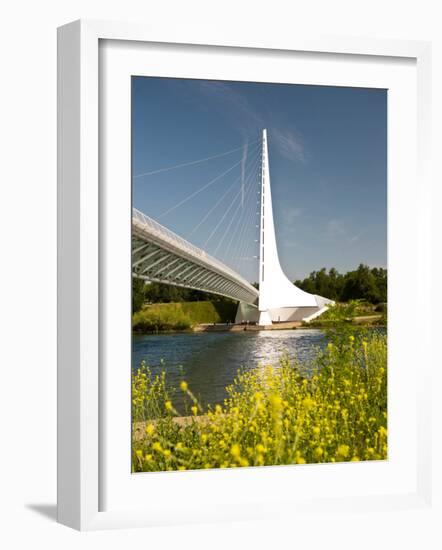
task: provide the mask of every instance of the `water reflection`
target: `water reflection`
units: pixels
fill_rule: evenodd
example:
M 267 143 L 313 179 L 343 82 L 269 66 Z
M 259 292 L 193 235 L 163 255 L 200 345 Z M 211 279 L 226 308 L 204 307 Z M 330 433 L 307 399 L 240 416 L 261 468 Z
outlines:
M 322 331 L 310 329 L 300 329 L 296 330 L 266 331 L 223 332 L 133 336 L 133 367 L 137 368 L 143 360 L 149 365 L 154 373 L 165 369 L 167 373 L 167 381 L 176 388 L 184 377 L 191 389 L 204 404 L 213 404 L 221 402 L 225 397 L 225 387 L 233 382 L 236 373 L 239 368 L 252 369 L 262 365 L 277 365 L 283 354 L 290 358 L 297 357 L 302 364 L 307 365 L 316 349 L 323 346 L 325 339 Z M 174 400 L 176 406 L 182 408 L 181 395 L 178 391 Z

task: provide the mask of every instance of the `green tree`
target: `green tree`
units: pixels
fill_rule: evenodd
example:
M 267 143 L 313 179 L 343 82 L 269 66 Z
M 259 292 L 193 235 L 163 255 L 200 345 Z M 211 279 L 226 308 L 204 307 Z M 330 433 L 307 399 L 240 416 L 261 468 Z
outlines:
M 376 304 L 387 301 L 387 270 L 383 268 L 374 268 L 370 269 L 367 265 L 360 264 L 356 270 L 341 274 L 333 267 L 327 272 L 326 268 L 311 272 L 308 277 L 302 280 L 296 280 L 294 284 L 307 292 L 320 295 L 337 301 L 346 302 L 352 300 L 361 300 Z
M 139 311 L 142 307 L 144 303 L 145 299 L 145 281 L 141 279 L 133 277 L 132 280 L 132 309 L 133 313 Z
M 347 274 L 342 293 L 342 300 L 345 301 L 360 299 L 366 300 L 371 303 L 379 303 L 381 300 L 381 296 L 376 284 L 376 279 L 369 267 L 361 263 L 356 270 Z

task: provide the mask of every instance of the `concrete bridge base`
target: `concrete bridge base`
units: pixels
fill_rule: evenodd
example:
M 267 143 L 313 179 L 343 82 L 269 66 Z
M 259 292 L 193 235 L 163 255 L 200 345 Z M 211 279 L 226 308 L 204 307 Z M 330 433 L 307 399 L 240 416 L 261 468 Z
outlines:
M 236 324 L 246 322 L 255 323 L 261 326 L 271 325 L 273 323 L 299 322 L 312 320 L 323 313 L 328 309 L 327 304 L 332 304 L 332 301 L 315 295 L 317 306 L 295 307 L 283 307 L 275 308 L 264 311 L 259 311 L 258 308 L 244 303 L 239 303 L 235 319 Z

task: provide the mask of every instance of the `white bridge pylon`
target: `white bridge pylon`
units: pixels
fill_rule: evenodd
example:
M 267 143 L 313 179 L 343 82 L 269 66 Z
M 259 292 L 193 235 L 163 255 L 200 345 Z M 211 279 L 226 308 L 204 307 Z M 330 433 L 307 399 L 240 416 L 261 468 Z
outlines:
M 249 321 L 256 322 L 262 326 L 270 325 L 274 322 L 308 321 L 320 315 L 327 310 L 327 305 L 334 302 L 326 298 L 308 293 L 294 285 L 284 273 L 279 261 L 274 224 L 271 190 L 268 150 L 267 132 L 264 128 L 262 138 L 261 194 L 259 250 L 259 293 L 258 310 L 249 307 L 245 304 L 240 304 L 236 318 L 236 322 Z
M 259 246 L 259 291 L 240 275 L 225 264 L 171 231 L 146 215 L 135 209 L 132 214 L 132 273 L 134 277 L 202 291 L 227 297 L 239 302 L 235 323 L 254 322 L 260 325 L 267 326 L 275 322 L 308 321 L 322 314 L 333 301 L 326 298 L 308 293 L 295 286 L 284 273 L 279 261 L 274 224 L 269 167 L 267 131 L 263 129 L 261 160 Z

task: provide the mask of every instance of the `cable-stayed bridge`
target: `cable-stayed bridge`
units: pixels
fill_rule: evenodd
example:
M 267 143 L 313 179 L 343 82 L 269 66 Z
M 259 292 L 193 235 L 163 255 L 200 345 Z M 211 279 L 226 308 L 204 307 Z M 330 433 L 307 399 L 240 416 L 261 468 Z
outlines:
M 257 307 L 259 291 L 237 273 L 220 261 L 163 226 L 151 218 L 133 208 L 132 225 L 132 261 L 133 275 L 140 278 L 203 291 L 220 295 Z
M 308 320 L 320 315 L 331 301 L 325 298 L 307 293 L 294 285 L 285 275 L 279 262 L 274 225 L 270 183 L 267 134 L 264 129 L 262 139 L 249 145 L 206 158 L 140 174 L 133 178 L 140 178 L 217 159 L 241 150 L 241 158 L 231 166 L 163 212 L 159 217 L 170 215 L 185 204 L 195 200 L 196 196 L 223 181 L 236 170 L 240 172 L 229 186 L 221 185 L 222 194 L 197 221 L 189 235 L 204 236 L 203 246 L 197 246 L 140 211 L 133 208 L 132 223 L 132 271 L 134 277 L 207 292 L 227 297 L 240 302 L 235 322 L 250 321 L 263 325 L 269 325 L 276 321 Z M 259 280 L 259 291 L 251 284 L 250 280 Z M 249 273 L 243 274 L 247 265 Z M 255 269 L 250 272 L 251 264 Z

